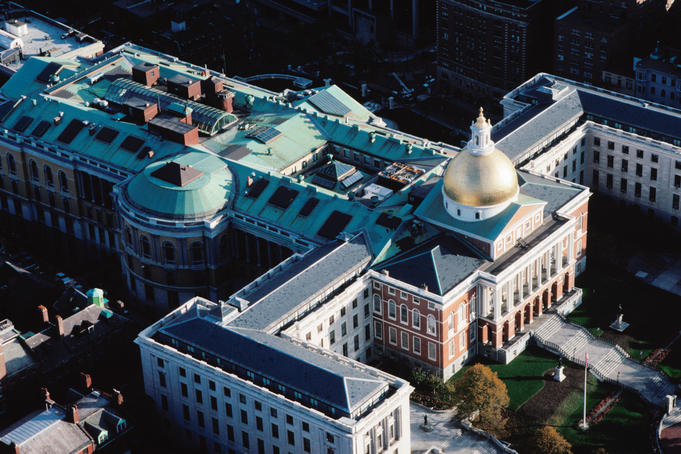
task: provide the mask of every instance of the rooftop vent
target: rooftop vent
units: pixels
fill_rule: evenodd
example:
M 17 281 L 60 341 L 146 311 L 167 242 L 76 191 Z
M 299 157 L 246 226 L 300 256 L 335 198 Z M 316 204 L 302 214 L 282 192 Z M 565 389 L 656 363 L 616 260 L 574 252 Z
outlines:
M 201 177 L 205 173 L 189 165 L 186 165 L 171 161 L 151 173 L 152 176 L 171 184 L 182 187 Z

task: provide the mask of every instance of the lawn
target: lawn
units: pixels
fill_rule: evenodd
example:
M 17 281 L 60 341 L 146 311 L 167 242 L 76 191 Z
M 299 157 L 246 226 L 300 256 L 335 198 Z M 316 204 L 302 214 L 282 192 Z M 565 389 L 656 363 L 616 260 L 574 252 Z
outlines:
M 645 404 L 634 394 L 625 392 L 618 404 L 610 411 L 602 421 L 583 432 L 577 426 L 582 417 L 582 396 L 576 396 L 570 403 L 565 405 L 564 411 L 555 418 L 562 418 L 561 425 L 556 429 L 573 445 L 575 453 L 589 452 L 598 447 L 605 447 L 610 453 L 643 453 L 651 451 L 650 442 L 650 425 L 653 421 L 652 416 L 646 411 Z M 594 387 L 590 385 L 589 391 L 593 397 L 588 397 L 588 405 L 594 406 L 608 393 L 611 388 L 603 383 Z M 587 414 L 590 409 L 587 405 Z
M 557 356 L 534 347 L 530 347 L 507 365 L 503 365 L 489 361 L 485 361 L 482 357 L 480 362 L 490 367 L 507 386 L 510 402 L 509 406 L 511 410 L 515 411 L 530 398 L 543 388 L 545 382 L 544 373 L 548 370 L 553 369 L 557 363 Z M 468 366 L 466 366 L 454 375 L 450 380 L 455 380 Z

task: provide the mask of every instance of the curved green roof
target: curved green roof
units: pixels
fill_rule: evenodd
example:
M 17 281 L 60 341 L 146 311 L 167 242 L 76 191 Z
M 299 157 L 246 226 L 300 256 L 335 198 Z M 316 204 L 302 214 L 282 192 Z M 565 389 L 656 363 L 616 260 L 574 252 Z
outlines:
M 140 173 L 131 179 L 124 189 L 124 194 L 127 202 L 151 215 L 171 219 L 198 219 L 212 215 L 226 207 L 229 203 L 232 187 L 232 175 L 225 162 L 215 156 L 199 152 L 191 152 L 172 158 L 158 161 L 149 165 Z M 180 172 L 179 168 L 191 174 L 189 178 L 172 172 Z

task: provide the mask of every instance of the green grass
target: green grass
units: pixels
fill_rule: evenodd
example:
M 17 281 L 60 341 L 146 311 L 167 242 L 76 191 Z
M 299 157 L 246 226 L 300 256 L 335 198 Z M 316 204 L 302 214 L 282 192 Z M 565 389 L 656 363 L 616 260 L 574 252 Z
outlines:
M 563 424 L 556 429 L 576 448 L 574 452 L 588 452 L 597 447 L 604 447 L 611 453 L 641 453 L 650 452 L 649 437 L 650 425 L 652 418 L 646 411 L 645 406 L 636 395 L 625 392 L 616 406 L 598 424 L 591 426 L 585 433 L 576 426 L 582 417 L 582 397 L 577 398 L 572 412 L 561 415 L 564 417 Z M 589 393 L 605 397 L 609 389 L 606 385 L 600 384 L 596 389 L 590 388 Z M 587 398 L 589 405 L 595 406 L 600 399 Z M 587 414 L 590 409 L 587 405 Z
M 583 411 L 583 385 L 580 390 L 576 390 L 570 393 L 560 404 L 549 421 L 549 424 L 555 426 L 567 439 L 567 434 L 572 428 L 577 426 L 578 422 L 582 419 Z M 591 409 L 597 405 L 609 392 L 608 386 L 599 382 L 593 375 L 589 375 L 587 380 L 588 384 L 587 395 L 587 416 Z
M 556 356 L 535 347 L 530 347 L 517 357 L 513 361 L 507 365 L 498 364 L 487 361 L 482 358 L 481 362 L 497 373 L 499 378 L 506 384 L 510 400 L 509 407 L 513 412 L 544 387 L 544 380 L 543 375 L 546 371 L 555 367 L 557 362 Z M 456 373 L 450 380 L 454 380 L 465 370 L 470 366 L 466 366 Z

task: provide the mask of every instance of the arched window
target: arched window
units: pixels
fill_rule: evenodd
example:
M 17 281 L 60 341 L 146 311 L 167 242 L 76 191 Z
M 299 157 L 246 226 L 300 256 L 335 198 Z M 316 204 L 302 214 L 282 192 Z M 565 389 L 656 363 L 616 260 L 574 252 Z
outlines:
M 149 240 L 146 236 L 142 236 L 141 239 L 141 249 L 142 255 L 146 258 L 150 258 L 151 256 L 151 246 Z
M 448 321 L 448 326 L 449 334 L 451 337 L 455 331 L 455 316 L 454 312 L 450 312 L 449 314 Z
M 44 165 L 45 184 L 50 187 L 53 187 L 54 185 L 53 173 L 50 167 L 46 165 L 45 167 Z
M 164 262 L 167 264 L 172 264 L 176 263 L 176 261 L 175 246 L 170 242 L 164 242 L 163 245 L 163 250 Z
M 68 194 L 69 190 L 67 178 L 65 172 L 64 172 L 60 170 L 58 173 L 59 185 L 61 191 Z
M 380 314 L 382 313 L 382 307 L 380 295 L 376 294 L 373 297 L 374 311 L 375 313 Z
M 466 321 L 466 303 L 462 303 L 459 308 L 459 322 L 461 323 L 465 323 Z
M 38 171 L 38 167 L 35 161 L 31 160 L 29 165 L 30 167 L 30 175 L 32 180 L 35 181 L 39 182 L 40 180 L 39 172 Z
M 201 264 L 203 261 L 203 247 L 201 242 L 195 242 L 191 244 L 190 253 L 192 264 Z
M 412 313 L 412 324 L 414 328 L 419 329 L 420 329 L 420 312 L 418 309 L 414 309 Z
M 408 323 L 408 310 L 406 305 L 402 304 L 400 308 L 400 322 L 409 324 Z
M 428 334 L 436 334 L 436 324 L 435 319 L 433 315 L 428 315 L 427 320 L 427 330 Z
M 14 158 L 13 155 L 8 153 L 7 157 L 9 173 L 12 175 L 16 175 L 17 171 L 16 170 L 16 163 Z
M 393 300 L 389 300 L 389 312 L 388 316 L 393 319 L 397 318 L 396 317 L 396 304 Z

